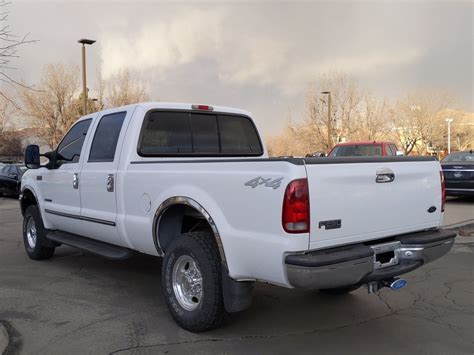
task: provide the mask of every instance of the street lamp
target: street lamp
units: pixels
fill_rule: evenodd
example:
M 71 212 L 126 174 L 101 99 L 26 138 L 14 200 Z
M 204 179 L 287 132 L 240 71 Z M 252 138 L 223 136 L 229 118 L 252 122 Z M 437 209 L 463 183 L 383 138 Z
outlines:
M 453 119 L 452 118 L 448 118 L 444 121 L 446 121 L 448 125 L 448 154 L 450 154 L 451 150 L 451 124 L 453 121 Z
M 78 43 L 82 44 L 82 66 L 83 86 L 83 111 L 85 116 L 87 113 L 87 93 L 86 74 L 86 62 L 85 45 L 91 45 L 95 43 L 96 42 L 95 40 L 87 39 L 81 39 L 77 41 L 79 42 Z
M 328 149 L 330 150 L 332 147 L 332 129 L 331 124 L 332 126 L 331 113 L 331 92 L 329 91 L 324 91 L 320 93 L 324 95 L 328 95 L 328 102 L 327 100 L 328 106 L 328 122 L 327 126 L 328 130 Z

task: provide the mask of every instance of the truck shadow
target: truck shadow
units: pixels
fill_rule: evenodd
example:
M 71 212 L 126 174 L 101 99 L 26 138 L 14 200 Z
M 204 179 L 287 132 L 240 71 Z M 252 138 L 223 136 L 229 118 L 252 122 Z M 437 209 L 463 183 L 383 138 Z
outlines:
M 273 332 L 283 333 L 292 332 L 302 332 L 329 327 L 343 326 L 355 322 L 361 322 L 388 314 L 392 311 L 376 296 L 368 294 L 364 287 L 351 294 L 340 296 L 328 296 L 315 291 L 285 288 L 257 282 L 252 306 L 243 312 L 232 314 L 222 328 L 204 333 L 205 335 L 228 336 L 228 332 L 241 334 L 253 334 Z M 86 254 L 68 247 L 62 247 L 57 250 L 51 266 L 58 268 L 66 267 L 69 269 L 74 267 L 60 264 L 80 263 L 81 268 L 71 276 L 75 279 L 70 281 L 84 284 L 84 291 L 88 288 L 100 288 L 102 296 L 107 293 L 113 295 L 120 291 L 121 296 L 134 301 L 128 306 L 138 315 L 145 310 L 139 306 L 134 310 L 134 305 L 154 303 L 153 309 L 149 309 L 144 317 L 150 322 L 149 327 L 156 332 L 164 325 L 177 331 L 188 333 L 177 326 L 168 313 L 161 286 L 161 258 L 138 253 L 128 260 L 120 261 L 112 261 Z

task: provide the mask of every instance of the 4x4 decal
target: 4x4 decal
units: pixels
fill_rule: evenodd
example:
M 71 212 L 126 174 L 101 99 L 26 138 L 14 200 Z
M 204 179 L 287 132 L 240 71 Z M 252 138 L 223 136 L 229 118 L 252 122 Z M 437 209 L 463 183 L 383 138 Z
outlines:
M 265 187 L 269 187 L 275 189 L 279 188 L 283 179 L 285 179 L 283 177 L 275 178 L 276 179 L 268 178 L 264 178 L 260 176 L 247 181 L 244 185 L 246 186 L 250 186 L 250 187 L 254 188 L 260 185 L 264 185 Z

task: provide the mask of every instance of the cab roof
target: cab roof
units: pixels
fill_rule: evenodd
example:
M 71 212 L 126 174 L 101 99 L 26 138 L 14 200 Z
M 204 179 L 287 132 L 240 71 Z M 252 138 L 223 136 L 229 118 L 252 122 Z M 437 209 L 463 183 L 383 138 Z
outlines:
M 164 102 L 144 102 L 125 106 L 117 107 L 101 111 L 101 113 L 116 112 L 122 109 L 127 109 L 135 107 L 138 107 L 146 111 L 153 109 L 160 109 L 181 110 L 201 112 L 210 112 L 238 114 L 253 117 L 249 111 L 231 107 L 202 104 L 188 103 Z
M 352 141 L 350 142 L 345 142 L 336 144 L 336 146 L 340 146 L 357 145 L 374 145 L 391 144 L 395 144 L 395 143 L 388 141 Z

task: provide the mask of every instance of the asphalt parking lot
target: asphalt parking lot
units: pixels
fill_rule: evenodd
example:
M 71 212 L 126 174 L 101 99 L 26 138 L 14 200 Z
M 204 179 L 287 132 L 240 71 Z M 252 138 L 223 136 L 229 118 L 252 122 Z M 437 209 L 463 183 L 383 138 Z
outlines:
M 335 297 L 309 291 L 291 290 L 263 284 L 257 286 L 252 307 L 247 311 L 233 316 L 222 328 L 201 334 L 193 334 L 179 328 L 168 313 L 161 291 L 161 260 L 143 254 L 121 262 L 108 261 L 64 246 L 58 249 L 51 260 L 36 262 L 29 259 L 24 252 L 21 234 L 21 216 L 16 199 L 0 198 L 0 354 L 4 349 L 6 354 L 78 354 L 86 353 L 115 354 L 156 353 L 183 354 L 231 353 L 282 354 L 290 353 L 427 354 L 474 354 L 474 320 L 474 227 L 464 227 L 452 251 L 445 257 L 407 275 L 408 285 L 405 289 L 397 292 L 385 288 L 377 295 L 368 295 L 364 288 L 350 295 Z M 464 221 L 474 220 L 474 199 L 449 199 L 444 224 L 457 225 Z

